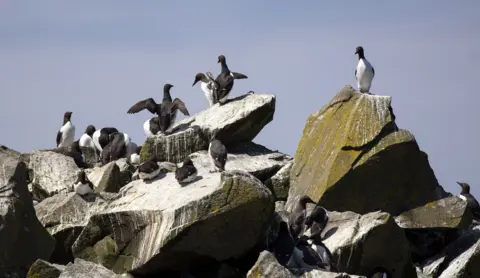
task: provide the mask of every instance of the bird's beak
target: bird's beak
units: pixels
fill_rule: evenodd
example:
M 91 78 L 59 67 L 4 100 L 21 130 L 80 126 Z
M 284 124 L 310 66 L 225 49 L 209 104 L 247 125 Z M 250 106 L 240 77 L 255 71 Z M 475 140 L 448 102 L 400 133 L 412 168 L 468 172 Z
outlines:
M 217 63 L 220 63 L 220 59 L 218 59 Z
M 458 182 L 456 183 L 460 186 L 462 186 L 462 183 Z
M 192 87 L 199 81 L 199 79 L 195 79 L 194 84 L 193 82 Z

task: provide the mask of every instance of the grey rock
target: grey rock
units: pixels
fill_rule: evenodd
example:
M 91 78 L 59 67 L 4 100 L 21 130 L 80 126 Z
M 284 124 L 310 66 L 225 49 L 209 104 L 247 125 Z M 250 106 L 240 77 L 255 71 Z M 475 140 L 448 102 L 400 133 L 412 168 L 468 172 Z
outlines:
M 93 183 L 96 192 L 110 192 L 115 193 L 119 192 L 120 188 L 129 183 L 132 179 L 132 175 L 135 170 L 135 167 L 127 163 L 126 158 L 122 158 L 115 161 L 110 162 L 102 166 L 91 169 L 86 169 L 85 171 L 89 179 Z
M 275 175 L 268 179 L 265 183 L 266 186 L 271 189 L 275 197 L 275 200 L 279 200 L 286 201 L 288 197 L 288 193 L 290 185 L 290 172 L 293 165 L 293 160 L 282 167 Z
M 209 139 L 214 135 L 226 145 L 253 140 L 256 136 L 263 128 L 267 124 L 272 120 L 275 109 L 275 95 L 247 94 L 231 100 L 223 106 L 215 105 L 193 116 L 175 124 L 171 128 L 172 134 L 168 135 L 157 135 L 148 138 L 142 148 L 141 157 L 142 161 L 147 160 L 152 154 L 156 155 L 158 161 L 167 161 L 177 163 L 181 162 L 191 153 L 207 149 Z
M 0 164 L 2 168 L 0 172 L 0 277 L 25 272 L 36 259 L 48 259 L 53 251 L 55 243 L 54 239 L 41 224 L 36 217 L 32 199 L 27 186 L 28 171 L 26 165 L 16 153 L 3 149 L 0 152 Z
M 272 151 L 261 145 L 250 142 L 243 142 L 228 148 L 227 162 L 225 166 L 226 171 L 240 170 L 248 172 L 263 182 L 275 175 L 282 167 L 293 160 L 290 156 L 278 152 Z M 196 167 L 202 167 L 208 169 L 214 169 L 207 151 L 200 151 L 189 155 Z
M 135 275 L 146 275 L 169 269 L 183 269 L 203 258 L 209 258 L 221 261 L 231 258 L 238 258 L 262 240 L 274 210 L 274 203 L 270 191 L 257 179 L 246 172 L 228 171 L 221 173 L 209 173 L 207 169 L 198 167 L 199 176 L 195 182 L 185 186 L 180 186 L 172 173 L 161 174 L 157 179 L 147 183 L 140 180 L 133 181 L 121 189 L 116 198 L 111 200 L 101 211 L 91 214 L 89 221 L 72 247 L 74 256 L 101 264 L 117 273 L 128 271 Z
M 46 261 L 42 260 L 39 259 L 34 262 L 30 268 L 27 274 L 27 278 L 58 278 L 63 270 L 66 269 L 64 265 L 53 264 Z
M 394 278 L 399 277 L 414 277 L 415 270 L 410 259 L 410 250 L 404 232 L 395 222 L 392 216 L 384 212 L 372 212 L 364 215 L 360 215 L 353 212 L 329 212 L 329 221 L 323 232 L 323 241 L 332 253 L 336 268 L 340 271 L 362 275 L 369 275 L 373 271 L 375 267 L 383 267 L 391 272 Z
M 91 262 L 76 258 L 73 264 L 68 264 L 65 269 L 58 278 L 83 278 L 87 277 L 94 278 L 133 278 L 133 276 L 126 274 L 120 275 L 113 272 L 100 265 Z
M 72 158 L 52 151 L 34 151 L 34 152 L 22 155 L 22 159 L 27 163 L 27 167 L 31 170 L 29 172 L 33 190 L 33 194 L 41 199 L 55 194 L 59 192 L 68 192 L 72 190 L 72 186 L 76 180 L 79 169 Z
M 247 278 L 267 277 L 278 278 L 360 278 L 365 276 L 350 275 L 346 273 L 341 273 L 329 272 L 321 270 L 313 270 L 308 272 L 300 271 L 294 271 L 295 273 L 298 272 L 303 274 L 296 275 L 291 272 L 286 268 L 280 264 L 278 262 L 273 254 L 267 251 L 262 251 L 259 256 L 257 261 L 247 274 Z
M 35 207 L 36 214 L 43 226 L 47 227 L 48 232 L 56 239 L 55 249 L 50 258 L 49 261 L 54 263 L 65 264 L 73 260 L 73 255 L 71 249 L 73 244 L 83 229 L 89 221 L 90 215 L 103 210 L 107 201 L 115 196 L 115 194 L 102 193 L 101 198 L 94 195 L 82 197 L 73 192 L 67 194 L 61 193 L 48 198 L 44 200 Z

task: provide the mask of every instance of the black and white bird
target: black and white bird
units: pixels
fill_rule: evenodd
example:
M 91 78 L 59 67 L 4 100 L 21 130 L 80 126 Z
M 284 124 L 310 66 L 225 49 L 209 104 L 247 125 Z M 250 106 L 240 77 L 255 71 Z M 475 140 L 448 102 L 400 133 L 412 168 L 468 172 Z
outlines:
M 140 154 L 142 147 L 143 146 L 137 146 L 135 152 L 131 154 L 127 157 L 129 162 L 133 165 L 137 166 L 138 165 L 140 164 Z
M 325 228 L 328 222 L 329 218 L 328 213 L 324 207 L 320 206 L 316 206 L 308 216 L 306 217 L 305 222 L 305 230 L 311 229 L 311 237 L 315 236 L 319 235 L 318 236 L 321 241 L 321 234 Z
M 57 147 L 67 147 L 71 145 L 73 143 L 75 135 L 75 126 L 72 124 L 71 119 L 72 112 L 68 111 L 64 113 L 63 124 L 57 134 L 56 141 Z
M 279 225 L 278 233 L 276 239 L 272 242 L 271 250 L 274 255 L 279 263 L 284 266 L 289 262 L 293 251 L 295 247 L 295 243 L 289 231 L 288 222 L 282 221 Z
M 160 168 L 157 162 L 156 156 L 152 156 L 151 158 L 141 164 L 138 169 L 138 174 L 139 178 L 145 181 L 146 180 L 151 180 L 157 177 L 160 173 Z
M 112 127 L 105 127 L 98 130 L 97 130 L 93 133 L 92 137 L 94 144 L 97 149 L 99 153 L 101 153 L 103 149 L 110 141 L 109 135 L 115 132 L 119 132 L 116 128 Z
M 364 50 L 362 46 L 357 46 L 355 54 L 358 54 L 358 61 L 357 66 L 355 72 L 357 83 L 358 90 L 362 93 L 369 93 L 370 88 L 375 74 L 374 68 L 371 64 L 365 57 Z
M 322 269 L 329 270 L 330 266 L 328 262 L 324 262 L 317 252 L 311 247 L 307 240 L 305 240 L 302 238 L 296 242 L 295 247 L 292 252 L 291 257 L 289 261 L 286 266 L 289 268 L 300 268 L 306 271 L 310 271 L 316 269 Z
M 305 229 L 306 211 L 306 204 L 309 203 L 316 204 L 311 198 L 306 195 L 302 195 L 299 199 L 295 205 L 289 218 L 288 223 L 289 221 L 290 232 L 295 241 L 296 240 L 298 239 L 299 235 L 303 234 L 303 233 Z
M 87 166 L 85 162 L 85 158 L 83 154 L 79 144 L 79 140 L 78 140 L 76 141 L 75 141 L 69 146 L 67 154 L 68 156 L 72 157 L 76 165 L 80 168 L 87 168 Z
M 180 110 L 184 115 L 188 116 L 190 115 L 183 101 L 178 98 L 174 98 L 173 102 L 169 90 L 174 86 L 168 83 L 164 85 L 164 96 L 162 102 L 158 104 L 151 98 L 146 99 L 138 102 L 131 107 L 127 112 L 129 114 L 137 113 L 145 109 L 151 113 L 159 116 L 160 124 L 160 130 L 163 134 L 168 129 L 175 120 L 177 114 L 177 110 Z M 145 123 L 144 128 L 145 130 Z
M 88 125 L 85 131 L 82 135 L 79 140 L 79 146 L 83 148 L 91 148 L 95 150 L 97 149 L 93 140 L 93 135 L 96 131 L 96 130 L 95 126 L 91 125 Z
M 225 104 L 228 98 L 229 93 L 230 93 L 233 87 L 235 79 L 247 79 L 248 77 L 241 73 L 231 72 L 228 67 L 226 63 L 226 59 L 224 55 L 218 56 L 218 61 L 221 65 L 221 71 L 215 80 L 217 87 L 214 91 L 214 104 L 218 102 L 221 105 Z
M 376 267 L 373 271 L 369 278 L 391 278 L 392 276 L 391 272 L 388 270 L 382 267 Z
M 220 140 L 216 139 L 212 139 L 209 144 L 208 153 L 210 157 L 212 162 L 212 166 L 213 166 L 210 172 L 224 171 L 225 170 L 225 166 L 227 159 L 227 149 Z
M 459 196 L 462 199 L 467 202 L 467 205 L 471 211 L 474 219 L 478 221 L 480 221 L 480 206 L 478 202 L 474 196 L 470 193 L 470 188 L 469 184 L 461 182 L 457 182 L 461 187 L 462 188 L 461 192 Z
M 214 99 L 214 91 L 217 87 L 217 84 L 214 79 L 212 74 L 208 71 L 207 74 L 201 73 L 197 73 L 193 84 L 192 87 L 198 82 L 200 82 L 202 91 L 203 91 L 207 100 L 209 104 L 209 108 L 215 104 Z
M 114 132 L 109 135 L 109 143 L 103 148 L 102 153 L 101 159 L 103 164 L 106 164 L 112 161 L 118 160 L 118 159 L 126 157 L 127 147 L 129 142 L 129 138 L 127 134 L 120 132 Z
M 183 162 L 182 166 L 176 169 L 175 173 L 175 177 L 179 184 L 186 184 L 191 182 L 195 180 L 197 176 L 197 170 L 192 161 L 188 156 Z
M 159 116 L 154 116 L 156 117 L 153 117 L 144 122 L 143 128 L 146 135 L 148 137 L 156 135 L 161 131 L 160 124 L 160 120 Z
M 90 180 L 87 178 L 86 174 L 83 170 L 78 173 L 78 175 L 77 179 L 73 186 L 73 189 L 78 195 L 83 196 L 94 192 L 94 187 Z

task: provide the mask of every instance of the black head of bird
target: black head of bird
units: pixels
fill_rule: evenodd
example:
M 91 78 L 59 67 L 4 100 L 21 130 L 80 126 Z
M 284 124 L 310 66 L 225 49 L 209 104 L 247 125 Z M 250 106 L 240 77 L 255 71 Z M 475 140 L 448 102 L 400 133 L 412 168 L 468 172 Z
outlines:
M 356 49 L 356 50 L 355 54 L 358 54 L 359 58 L 363 58 L 364 56 L 364 50 L 362 46 L 358 46 Z
M 137 146 L 136 149 L 135 153 L 139 155 L 142 149 L 142 146 Z
M 459 184 L 461 186 L 462 190 L 461 194 L 462 192 L 462 194 L 466 194 L 470 193 L 470 188 L 469 184 L 461 182 L 457 182 L 457 184 Z
M 193 82 L 192 87 L 198 82 L 202 80 L 205 80 L 206 78 L 205 74 L 201 73 L 197 73 L 195 77 L 194 84 Z
M 183 166 L 188 166 L 186 165 L 190 166 L 193 166 L 193 164 L 192 160 L 188 157 L 183 161 Z
M 226 59 L 224 55 L 220 55 L 219 57 L 218 55 L 218 62 L 216 63 L 225 63 L 226 61 Z
M 316 204 L 316 202 L 315 202 L 308 196 L 306 195 L 304 195 L 300 197 L 299 202 L 302 206 L 306 206 L 307 203 Z
M 92 125 L 88 125 L 85 131 L 85 133 L 91 137 L 96 130 L 95 126 Z
M 72 112 L 68 111 L 64 113 L 64 120 L 68 121 L 72 120 L 71 119 Z
M 80 182 L 85 183 L 86 179 L 86 174 L 83 170 L 79 172 L 78 175 L 78 182 Z
M 164 85 L 164 91 L 169 91 L 173 86 L 174 88 L 174 85 L 167 83 Z

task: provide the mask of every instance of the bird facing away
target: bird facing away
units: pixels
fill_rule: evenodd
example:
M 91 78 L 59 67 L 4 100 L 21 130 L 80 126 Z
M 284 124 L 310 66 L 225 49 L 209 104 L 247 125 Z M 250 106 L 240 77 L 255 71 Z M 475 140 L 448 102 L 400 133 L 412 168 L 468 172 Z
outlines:
M 96 150 L 96 147 L 93 140 L 93 134 L 94 134 L 96 130 L 95 126 L 91 125 L 88 125 L 84 133 L 80 138 L 79 141 L 79 145 L 80 147 L 89 148 Z
M 63 124 L 57 134 L 56 141 L 57 147 L 65 147 L 69 146 L 73 143 L 75 134 L 75 126 L 72 124 L 71 119 L 72 112 L 68 111 L 64 113 L 63 122 Z
M 311 198 L 306 195 L 304 195 L 299 198 L 289 218 L 290 234 L 291 232 L 291 234 L 295 241 L 304 230 L 305 226 L 306 214 L 306 204 L 309 203 L 316 204 Z
M 179 184 L 184 184 L 189 183 L 195 180 L 197 176 L 197 170 L 192 161 L 188 156 L 184 161 L 182 166 L 176 169 L 175 173 L 175 177 Z
M 310 246 L 306 240 L 298 240 L 296 243 L 289 261 L 287 264 L 287 267 L 292 268 L 301 268 L 307 271 L 310 271 L 314 269 L 330 269 L 329 263 L 321 261 L 322 259 L 316 251 Z
M 160 119 L 160 128 L 163 133 L 169 128 L 171 124 L 175 121 L 177 110 L 180 110 L 184 115 L 188 116 L 190 115 L 183 101 L 178 98 L 174 98 L 173 102 L 169 90 L 174 86 L 168 83 L 164 85 L 164 96 L 162 102 L 158 104 L 151 98 L 146 99 L 138 102 L 131 107 L 127 112 L 129 114 L 137 113 L 145 109 L 149 111 L 150 113 L 158 115 Z
M 95 146 L 100 153 L 100 157 L 103 149 L 110 141 L 109 134 L 119 131 L 116 128 L 112 127 L 105 127 L 98 130 L 96 130 L 93 134 L 92 138 Z
M 78 195 L 82 196 L 93 192 L 94 191 L 94 187 L 90 180 L 87 178 L 86 174 L 83 170 L 78 173 L 78 175 L 77 180 L 74 185 L 74 190 Z
M 130 163 L 134 165 L 139 165 L 140 163 L 140 154 L 142 147 L 143 146 L 137 146 L 135 152 L 130 155 L 128 159 L 129 159 Z
M 225 170 L 225 166 L 227 159 L 227 149 L 220 140 L 216 139 L 213 139 L 209 144 L 208 152 L 211 159 L 213 168 L 209 171 L 212 172 L 223 171 Z
M 329 218 L 328 213 L 324 208 L 320 206 L 316 206 L 308 216 L 306 217 L 305 222 L 305 228 L 306 230 L 311 229 L 311 233 L 310 238 L 315 238 L 317 237 L 320 241 L 321 239 L 321 234 L 326 226 L 328 222 Z
M 248 77 L 243 74 L 230 71 L 226 63 L 226 59 L 224 55 L 218 56 L 218 61 L 221 65 L 221 72 L 215 80 L 217 87 L 214 91 L 214 104 L 218 102 L 222 106 L 227 100 L 229 94 L 233 87 L 235 79 L 247 79 Z
M 207 100 L 209 104 L 209 108 L 215 104 L 214 99 L 214 91 L 217 87 L 218 86 L 214 79 L 212 74 L 209 72 L 207 72 L 207 76 L 203 73 L 197 73 L 195 77 L 194 84 L 193 82 L 192 87 L 198 82 L 200 82 L 202 91 L 203 91 Z
M 285 266 L 289 261 L 291 257 L 293 250 L 295 247 L 295 243 L 289 231 L 288 224 L 283 221 L 279 223 L 279 228 L 277 236 L 275 240 L 272 244 L 272 251 L 277 260 L 281 265 Z
M 476 220 L 480 220 L 480 206 L 478 202 L 475 198 L 470 192 L 470 188 L 469 184 L 460 182 L 456 182 L 461 186 L 462 190 L 459 196 L 462 199 L 467 202 L 467 205 L 471 211 L 474 219 Z
M 152 156 L 152 157 L 143 163 L 139 166 L 138 171 L 139 178 L 145 181 L 146 180 L 151 180 L 157 177 L 160 173 L 160 168 L 157 162 L 156 156 Z
M 375 74 L 374 68 L 371 64 L 365 57 L 364 50 L 362 46 L 357 46 L 355 54 L 358 54 L 358 61 L 357 66 L 355 72 L 357 83 L 358 90 L 362 93 L 369 93 L 370 88 Z

